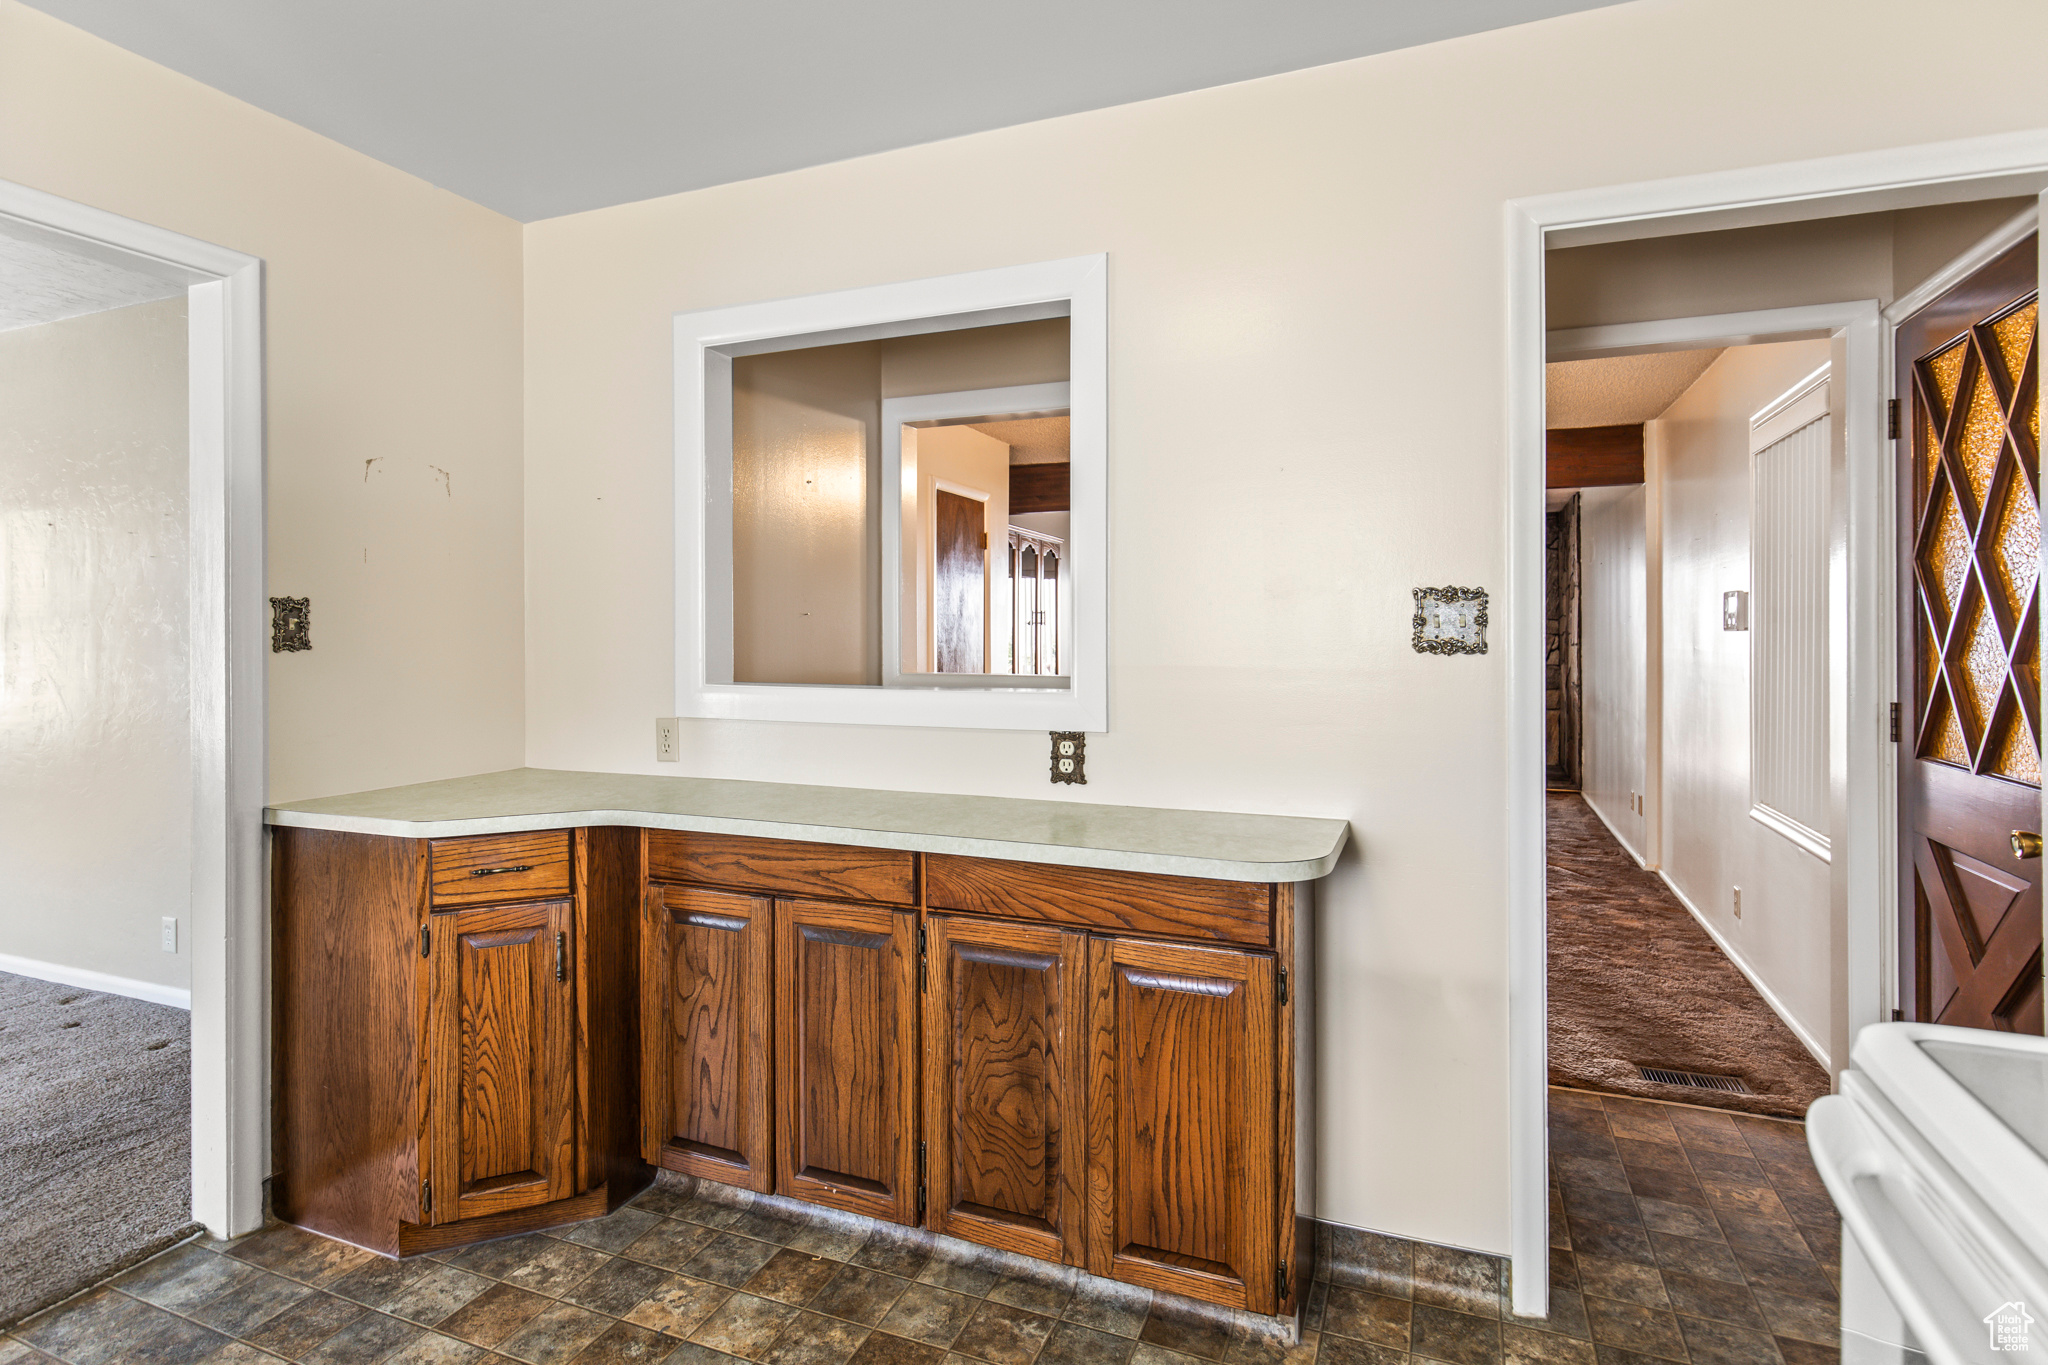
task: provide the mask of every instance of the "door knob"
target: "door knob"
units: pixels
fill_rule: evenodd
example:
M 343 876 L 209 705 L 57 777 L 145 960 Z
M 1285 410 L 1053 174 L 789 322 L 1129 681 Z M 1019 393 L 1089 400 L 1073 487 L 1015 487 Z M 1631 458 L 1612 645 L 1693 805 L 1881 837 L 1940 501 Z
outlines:
M 2041 834 L 2025 831 L 2012 831 L 2010 835 L 2010 845 L 2015 858 L 2021 860 L 2028 860 L 2041 857 L 2043 850 L 2043 842 Z

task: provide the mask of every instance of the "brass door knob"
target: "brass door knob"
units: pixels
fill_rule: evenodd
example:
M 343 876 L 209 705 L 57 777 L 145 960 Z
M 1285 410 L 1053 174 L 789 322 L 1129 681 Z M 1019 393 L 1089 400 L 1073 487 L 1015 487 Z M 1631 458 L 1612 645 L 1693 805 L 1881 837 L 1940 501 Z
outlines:
M 2015 859 L 2028 860 L 2041 857 L 2043 850 L 2043 838 L 2039 833 L 2024 831 L 2012 831 L 2010 835 L 2010 843 Z

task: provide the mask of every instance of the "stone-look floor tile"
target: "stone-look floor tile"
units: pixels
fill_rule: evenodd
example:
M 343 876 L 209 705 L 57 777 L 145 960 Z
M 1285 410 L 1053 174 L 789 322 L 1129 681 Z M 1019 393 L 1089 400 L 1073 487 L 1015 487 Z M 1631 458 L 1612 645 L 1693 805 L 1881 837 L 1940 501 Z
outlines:
M 1720 1241 L 1666 1234 L 1654 1231 L 1650 1234 L 1659 1269 L 1680 1271 L 1740 1283 L 1744 1282 L 1744 1275 L 1731 1249 Z
M 737 1212 L 717 1224 L 724 1230 L 778 1246 L 786 1245 L 803 1231 L 809 1220 L 797 1211 L 762 1205 L 752 1208 Z
M 428 1330 L 422 1333 L 394 1354 L 387 1358 L 386 1365 L 478 1365 L 491 1359 L 491 1353 L 475 1345 Z
M 699 1251 L 683 1268 L 682 1272 L 690 1277 L 739 1288 L 754 1276 L 776 1254 L 778 1247 L 773 1244 L 744 1237 L 728 1232 L 720 1232 Z
M 486 1347 L 494 1347 L 515 1334 L 552 1303 L 547 1297 L 504 1283 L 495 1283 L 436 1326 L 439 1332 Z
M 1648 1231 L 1641 1226 L 1621 1226 L 1574 1217 L 1570 1224 L 1574 1252 L 1583 1255 L 1590 1254 L 1647 1265 L 1656 1263 Z
M 1225 1365 L 1316 1365 L 1321 1340 L 1317 1332 L 1303 1331 L 1298 1342 L 1290 1343 L 1276 1335 L 1264 1333 L 1235 1334 L 1225 1356 Z M 1053 1355 L 1049 1343 L 1047 1349 L 1041 1353 L 1040 1360 L 1048 1365 L 1061 1361 L 1059 1356 Z
M 295 1359 L 308 1352 L 370 1311 L 360 1304 L 317 1290 L 244 1336 L 247 1341 L 264 1350 L 289 1359 Z
M 1754 1289 L 1767 1289 L 1787 1294 L 1826 1301 L 1835 1298 L 1837 1290 L 1820 1265 L 1809 1257 L 1788 1258 L 1762 1254 L 1745 1245 L 1736 1244 L 1731 1248 L 1748 1284 Z
M 436 1264 L 381 1306 L 382 1311 L 396 1317 L 430 1327 L 438 1324 L 463 1308 L 494 1286 L 494 1281 L 447 1264 Z
M 1319 1344 L 1316 1365 L 1408 1365 L 1412 1358 L 1405 1353 L 1348 1338 L 1324 1337 Z
M 672 1271 L 679 1271 L 718 1233 L 701 1225 L 664 1217 L 618 1254 L 625 1258 L 657 1265 Z
M 1318 1281 L 1313 1285 L 1303 1309 L 1302 1326 L 1305 1331 L 1321 1332 L 1324 1314 L 1331 1286 L 1328 1281 Z
M 1625 1192 L 1630 1190 L 1628 1172 L 1618 1159 L 1594 1158 L 1568 1155 L 1554 1160 L 1555 1175 L 1560 1184 Z
M 1680 1315 L 1703 1318 L 1761 1330 L 1766 1326 L 1747 1286 L 1725 1280 L 1675 1271 L 1665 1271 L 1663 1279 L 1673 1310 Z
M 1783 1338 L 1787 1337 L 1825 1346 L 1840 1346 L 1838 1305 L 1834 1302 L 1824 1302 L 1785 1294 L 1766 1288 L 1757 1288 L 1754 1293 L 1758 1305 L 1772 1335 Z
M 1842 1232 L 1840 1223 L 1837 1221 L 1820 1225 L 1800 1224 L 1798 1229 L 1803 1240 L 1807 1243 L 1814 1258 L 1829 1266 L 1838 1266 L 1840 1262 Z
M 660 1216 L 647 1210 L 626 1206 L 602 1217 L 550 1229 L 548 1233 L 558 1239 L 616 1254 L 639 1238 L 661 1221 Z
M 1839 1225 L 1840 1214 L 1832 1199 L 1824 1190 L 1814 1191 L 1793 1187 L 1774 1187 L 1780 1203 L 1792 1220 L 1798 1223 L 1832 1227 Z
M 694 1203 L 694 1187 L 685 1176 L 679 1180 L 659 1179 L 629 1202 L 628 1207 L 666 1217 L 682 1217 L 682 1211 Z
M 1787 1224 L 1793 1221 L 1775 1190 L 1768 1186 L 1713 1182 L 1703 1185 L 1707 1200 L 1719 1217 L 1732 1214 L 1748 1220 Z
M 1153 1344 L 1141 1341 L 1135 1343 L 1129 1365 L 1201 1365 L 1200 1359 Z
M 852 1264 L 879 1271 L 907 1280 L 914 1280 L 921 1275 L 932 1255 L 932 1240 L 927 1236 L 879 1228 L 871 1233 L 851 1259 Z
M 1091 1277 L 1079 1283 L 1063 1312 L 1063 1318 L 1081 1326 L 1115 1335 L 1134 1338 L 1142 1331 L 1155 1297 L 1149 1289 Z
M 667 1281 L 624 1314 L 626 1320 L 679 1339 L 685 1338 L 730 1297 L 733 1291 L 725 1287 L 673 1274 Z
M 841 1262 L 849 1262 L 867 1238 L 867 1227 L 816 1217 L 787 1242 L 789 1249 Z
M 238 1240 L 224 1253 L 305 1283 L 324 1286 L 379 1258 L 374 1252 L 284 1224 L 273 1224 L 248 1238 Z
M 683 1342 L 678 1339 L 629 1322 L 612 1322 L 606 1330 L 573 1358 L 574 1365 L 635 1365 L 640 1362 L 665 1362 Z
M 1638 1210 L 1644 1225 L 1649 1231 L 1710 1240 L 1720 1240 L 1722 1235 L 1712 1211 L 1707 1206 L 1667 1201 L 1652 1197 L 1637 1198 Z
M 800 1311 L 793 1306 L 736 1291 L 690 1333 L 689 1340 L 744 1359 L 758 1359 Z
M 1499 1321 L 1418 1304 L 1412 1316 L 1410 1350 L 1414 1356 L 1455 1365 L 1498 1365 L 1501 1359 L 1501 1325 Z
M 1551 1153 L 1600 1159 L 1615 1159 L 1619 1153 L 1616 1140 L 1606 1132 L 1593 1133 L 1560 1128 L 1553 1124 L 1548 1135 Z
M 1748 1156 L 1749 1149 L 1738 1128 L 1732 1123 L 1719 1122 L 1720 1116 L 1674 1111 L 1673 1124 L 1682 1144 L 1692 1153 L 1718 1153 Z
M 1628 1193 L 1638 1199 L 1654 1199 L 1672 1203 L 1706 1208 L 1709 1204 L 1708 1197 L 1696 1174 L 1660 1167 L 1650 1167 L 1630 1170 Z
M 1547 1315 L 1542 1318 L 1521 1317 L 1505 1310 L 1503 1316 L 1505 1320 L 1526 1327 L 1590 1341 L 1590 1327 L 1581 1293 L 1575 1289 L 1569 1290 L 1553 1288 L 1550 1294 Z
M 1362 1291 L 1332 1286 L 1323 1314 L 1320 1329 L 1323 1333 L 1345 1336 L 1404 1351 L 1409 1349 L 1411 1301 Z
M 1841 1355 L 1839 1348 L 1823 1346 L 1790 1338 L 1775 1338 L 1774 1342 L 1784 1365 L 1840 1365 Z
M 309 1365 L 367 1365 L 385 1360 L 423 1332 L 418 1326 L 378 1313 L 371 1312 L 364 1314 L 349 1325 L 329 1338 L 301 1360 Z
M 1678 1145 L 1679 1136 L 1672 1122 L 1670 1108 L 1652 1102 L 1603 1096 L 1602 1102 L 1609 1128 L 1617 1137 Z
M 198 1365 L 276 1365 L 283 1358 L 264 1351 L 244 1341 L 228 1341 L 201 1359 Z
M 257 1266 L 205 1249 L 194 1243 L 187 1243 L 142 1263 L 114 1280 L 112 1285 L 130 1296 L 179 1313 L 235 1285 L 253 1280 L 262 1273 Z
M 685 1342 L 677 1347 L 662 1365 L 739 1365 L 739 1359 L 694 1342 Z
M 958 1259 L 936 1253 L 917 1277 L 920 1283 L 975 1297 L 984 1296 L 1000 1276 L 994 1264 L 980 1259 Z
M 624 1317 L 646 1298 L 676 1281 L 675 1275 L 656 1266 L 619 1258 L 599 1268 L 589 1276 L 562 1294 L 563 1301 L 615 1317 Z
M 1498 1316 L 1501 1291 L 1506 1281 L 1505 1268 L 1500 1257 L 1418 1242 L 1413 1253 L 1414 1301 L 1481 1316 Z
M 877 1331 L 872 1333 L 850 1360 L 851 1365 L 942 1365 L 947 1353 L 940 1348 Z
M 1230 1344 L 1231 1333 L 1228 1321 L 1220 1315 L 1212 1316 L 1199 1309 L 1186 1309 L 1177 1303 L 1170 1306 L 1163 1301 L 1155 1300 L 1153 1309 L 1138 1336 L 1139 1342 L 1203 1360 L 1222 1360 Z
M 1369 1231 L 1344 1227 L 1332 1227 L 1323 1261 L 1324 1276 L 1330 1283 L 1397 1297 L 1411 1296 L 1414 1274 L 1413 1253 L 1415 1243 Z
M 985 1297 L 994 1301 L 1054 1318 L 1061 1316 L 1073 1291 L 1074 1274 L 1069 1270 L 1065 1276 L 1044 1278 L 1023 1274 L 1003 1274 L 987 1291 Z
M 997 1365 L 1029 1365 L 1049 1337 L 1054 1323 L 1053 1319 L 996 1301 L 983 1300 L 950 1346 L 953 1352 Z
M 549 1244 L 501 1277 L 506 1283 L 557 1299 L 616 1258 L 595 1249 L 552 1239 L 543 1239 Z
M 1656 1268 L 1594 1256 L 1581 1256 L 1577 1262 L 1582 1290 L 1586 1295 L 1655 1307 L 1669 1306 L 1661 1275 Z
M 425 1274 L 433 1263 L 423 1260 L 396 1260 L 379 1258 L 340 1278 L 327 1287 L 330 1292 L 380 1310 L 414 1280 Z
M 15 1336 L 39 1350 L 70 1361 L 97 1354 L 102 1361 L 119 1361 L 119 1348 L 164 1323 L 179 1321 L 167 1312 L 104 1286 L 66 1301 L 27 1320 L 14 1329 Z
M 1634 1196 L 1628 1193 L 1585 1188 L 1565 1187 L 1563 1195 L 1567 1215 L 1574 1224 L 1589 1221 L 1627 1227 L 1639 1225 L 1641 1221 Z
M 1689 1173 L 1693 1170 L 1687 1152 L 1682 1147 L 1630 1138 L 1617 1138 L 1615 1146 L 1621 1160 L 1629 1170 L 1654 1169 L 1666 1169 Z
M 871 1330 L 865 1326 L 804 1311 L 791 1321 L 770 1346 L 762 1358 L 765 1365 L 843 1365 L 863 1344 Z
M 807 1305 L 815 1311 L 869 1326 L 878 1326 L 910 1282 L 882 1272 L 851 1264 L 840 1267 Z
M 1616 1346 L 1642 1354 L 1678 1361 L 1686 1361 L 1686 1352 L 1675 1315 L 1667 1310 L 1596 1298 L 1588 1296 L 1586 1306 L 1593 1337 L 1598 1344 Z
M 880 1325 L 881 1331 L 941 1347 L 949 1346 L 973 1312 L 976 1301 L 968 1296 L 918 1282 L 907 1287 Z
M 1734 1151 L 1705 1151 L 1689 1148 L 1689 1160 L 1695 1174 L 1703 1181 L 1711 1181 L 1726 1184 L 1765 1185 L 1770 1183 L 1762 1168 L 1748 1152 L 1747 1147 Z
M 1041 1360 L 1066 1365 L 1125 1365 L 1135 1345 L 1134 1338 L 1095 1330 L 1071 1321 L 1063 1321 L 1055 1325 L 1041 1351 Z
M 839 1269 L 839 1263 L 786 1247 L 778 1250 L 743 1286 L 749 1293 L 796 1305 L 806 1304 L 821 1291 Z
M 563 1302 L 555 1302 L 497 1348 L 501 1354 L 535 1365 L 559 1365 L 572 1360 L 611 1325 L 612 1320 L 600 1314 Z
M 1595 1347 L 1590 1341 L 1532 1328 L 1515 1322 L 1502 1324 L 1502 1365 L 1595 1365 Z
M 1692 1318 L 1680 1319 L 1691 1365 L 1781 1365 L 1781 1357 L 1772 1336 L 1731 1325 Z

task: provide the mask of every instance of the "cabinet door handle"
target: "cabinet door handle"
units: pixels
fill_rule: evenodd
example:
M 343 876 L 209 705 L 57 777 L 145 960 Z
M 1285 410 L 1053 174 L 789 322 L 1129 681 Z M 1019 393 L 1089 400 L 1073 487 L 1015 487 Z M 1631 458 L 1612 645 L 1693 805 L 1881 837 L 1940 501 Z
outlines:
M 532 870 L 531 865 L 516 865 L 512 866 L 471 869 L 469 873 L 470 877 L 480 877 L 492 875 L 522 873 Z
M 566 932 L 558 932 L 555 937 L 555 977 L 558 982 L 566 981 Z

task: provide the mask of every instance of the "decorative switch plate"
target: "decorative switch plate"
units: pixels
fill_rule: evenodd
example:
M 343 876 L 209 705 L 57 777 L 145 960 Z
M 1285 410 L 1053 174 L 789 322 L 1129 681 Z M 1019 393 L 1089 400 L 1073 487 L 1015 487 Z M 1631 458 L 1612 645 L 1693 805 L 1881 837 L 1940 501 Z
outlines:
M 1488 596 L 1484 590 L 1473 588 L 1414 588 L 1413 647 L 1417 652 L 1441 654 L 1483 654 L 1487 652 Z
M 273 613 L 272 652 L 293 652 L 310 650 L 309 627 L 309 597 L 269 597 Z
M 1050 732 L 1052 744 L 1051 781 L 1056 784 L 1086 784 L 1085 771 L 1085 734 L 1081 732 Z

